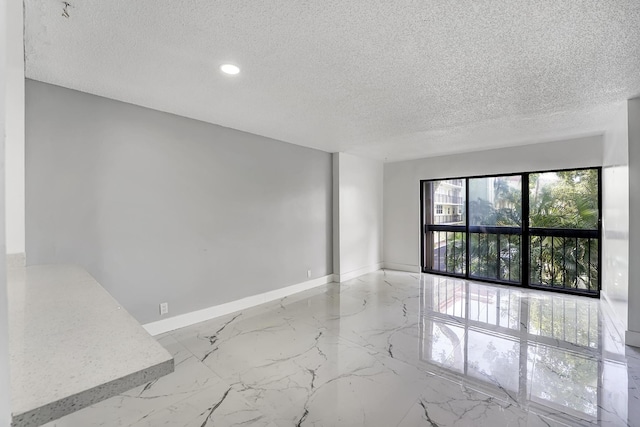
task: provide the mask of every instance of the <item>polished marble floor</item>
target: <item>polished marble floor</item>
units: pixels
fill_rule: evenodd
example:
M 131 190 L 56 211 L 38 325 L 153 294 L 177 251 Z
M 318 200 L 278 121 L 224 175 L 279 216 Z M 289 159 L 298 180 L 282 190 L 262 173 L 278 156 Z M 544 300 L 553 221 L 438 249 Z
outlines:
M 429 275 L 420 275 L 386 270 L 368 274 L 339 285 L 334 283 L 241 312 L 161 335 L 157 339 L 176 357 L 175 373 L 48 424 L 52 426 L 270 426 L 574 426 L 579 425 L 640 426 L 640 352 L 623 346 L 606 305 L 595 299 L 521 290 Z

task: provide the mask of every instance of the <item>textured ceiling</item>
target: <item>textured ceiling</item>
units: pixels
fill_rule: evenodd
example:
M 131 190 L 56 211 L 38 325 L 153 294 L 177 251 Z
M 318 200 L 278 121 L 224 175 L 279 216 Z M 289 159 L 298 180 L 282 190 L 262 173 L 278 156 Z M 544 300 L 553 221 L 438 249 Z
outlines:
M 258 1 L 224 0 L 213 1 L 99 0 L 26 0 L 25 35 L 26 77 L 327 151 L 343 151 L 390 161 L 541 141 L 601 131 L 613 104 L 640 94 L 640 0 L 444 0 Z M 234 77 L 219 74 L 218 66 L 226 61 L 238 64 L 243 71 Z

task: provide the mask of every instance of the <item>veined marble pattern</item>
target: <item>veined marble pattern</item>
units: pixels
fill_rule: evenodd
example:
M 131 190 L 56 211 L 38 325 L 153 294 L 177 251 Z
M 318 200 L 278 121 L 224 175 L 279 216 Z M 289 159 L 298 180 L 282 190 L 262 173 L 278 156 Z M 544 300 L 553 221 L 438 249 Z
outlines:
M 330 284 L 268 304 L 164 334 L 157 339 L 176 357 L 175 373 L 56 421 L 47 426 L 270 426 L 511 426 L 640 425 L 640 351 L 624 346 L 602 302 L 594 299 L 531 291 L 434 276 L 381 270 L 341 284 Z

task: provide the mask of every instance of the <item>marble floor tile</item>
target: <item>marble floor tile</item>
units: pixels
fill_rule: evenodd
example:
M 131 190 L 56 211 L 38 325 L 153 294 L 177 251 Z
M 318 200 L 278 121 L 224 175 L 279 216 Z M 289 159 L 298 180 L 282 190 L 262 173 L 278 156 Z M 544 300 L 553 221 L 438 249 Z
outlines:
M 379 353 L 375 353 L 333 335 L 319 334 L 311 346 L 295 343 L 283 351 L 281 357 L 275 359 L 267 355 L 255 357 L 253 366 L 241 366 L 235 362 L 220 360 L 211 363 L 213 368 L 228 381 L 251 403 L 257 406 L 272 409 L 270 414 L 278 425 L 354 425 L 387 426 L 396 424 L 427 382 L 431 375 Z M 248 336 L 246 342 L 233 344 L 241 348 L 255 349 Z
M 400 427 L 427 426 L 459 426 L 472 427 L 517 426 L 539 427 L 556 426 L 566 426 L 568 425 L 530 412 L 519 407 L 467 388 L 460 386 L 458 388 L 440 387 L 436 390 L 431 389 L 420 397 L 403 419 L 399 425 Z
M 540 292 L 422 274 L 380 270 L 339 284 L 333 283 L 259 306 L 158 336 L 157 340 L 175 356 L 176 373 L 49 424 L 53 426 L 256 426 L 261 427 L 322 426 L 634 426 L 640 419 L 640 350 L 624 346 L 620 332 L 604 302 L 588 298 Z
M 215 387 L 211 387 L 167 407 L 136 423 L 135 425 L 148 427 L 163 426 L 205 427 L 222 426 L 240 426 L 273 427 L 277 426 L 265 413 L 248 404 L 244 398 L 230 386 L 221 383 Z

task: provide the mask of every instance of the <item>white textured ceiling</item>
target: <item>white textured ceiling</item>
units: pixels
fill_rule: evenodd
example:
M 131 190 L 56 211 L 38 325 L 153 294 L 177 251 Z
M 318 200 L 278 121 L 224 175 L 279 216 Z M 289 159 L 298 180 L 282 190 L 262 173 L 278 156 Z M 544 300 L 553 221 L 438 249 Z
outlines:
M 26 75 L 30 78 L 327 151 L 343 151 L 390 161 L 534 142 L 601 131 L 614 104 L 640 94 L 640 0 L 399 0 L 214 1 L 112 0 L 26 0 L 25 35 Z M 233 77 L 220 74 L 217 67 L 226 61 L 240 65 L 242 73 Z

